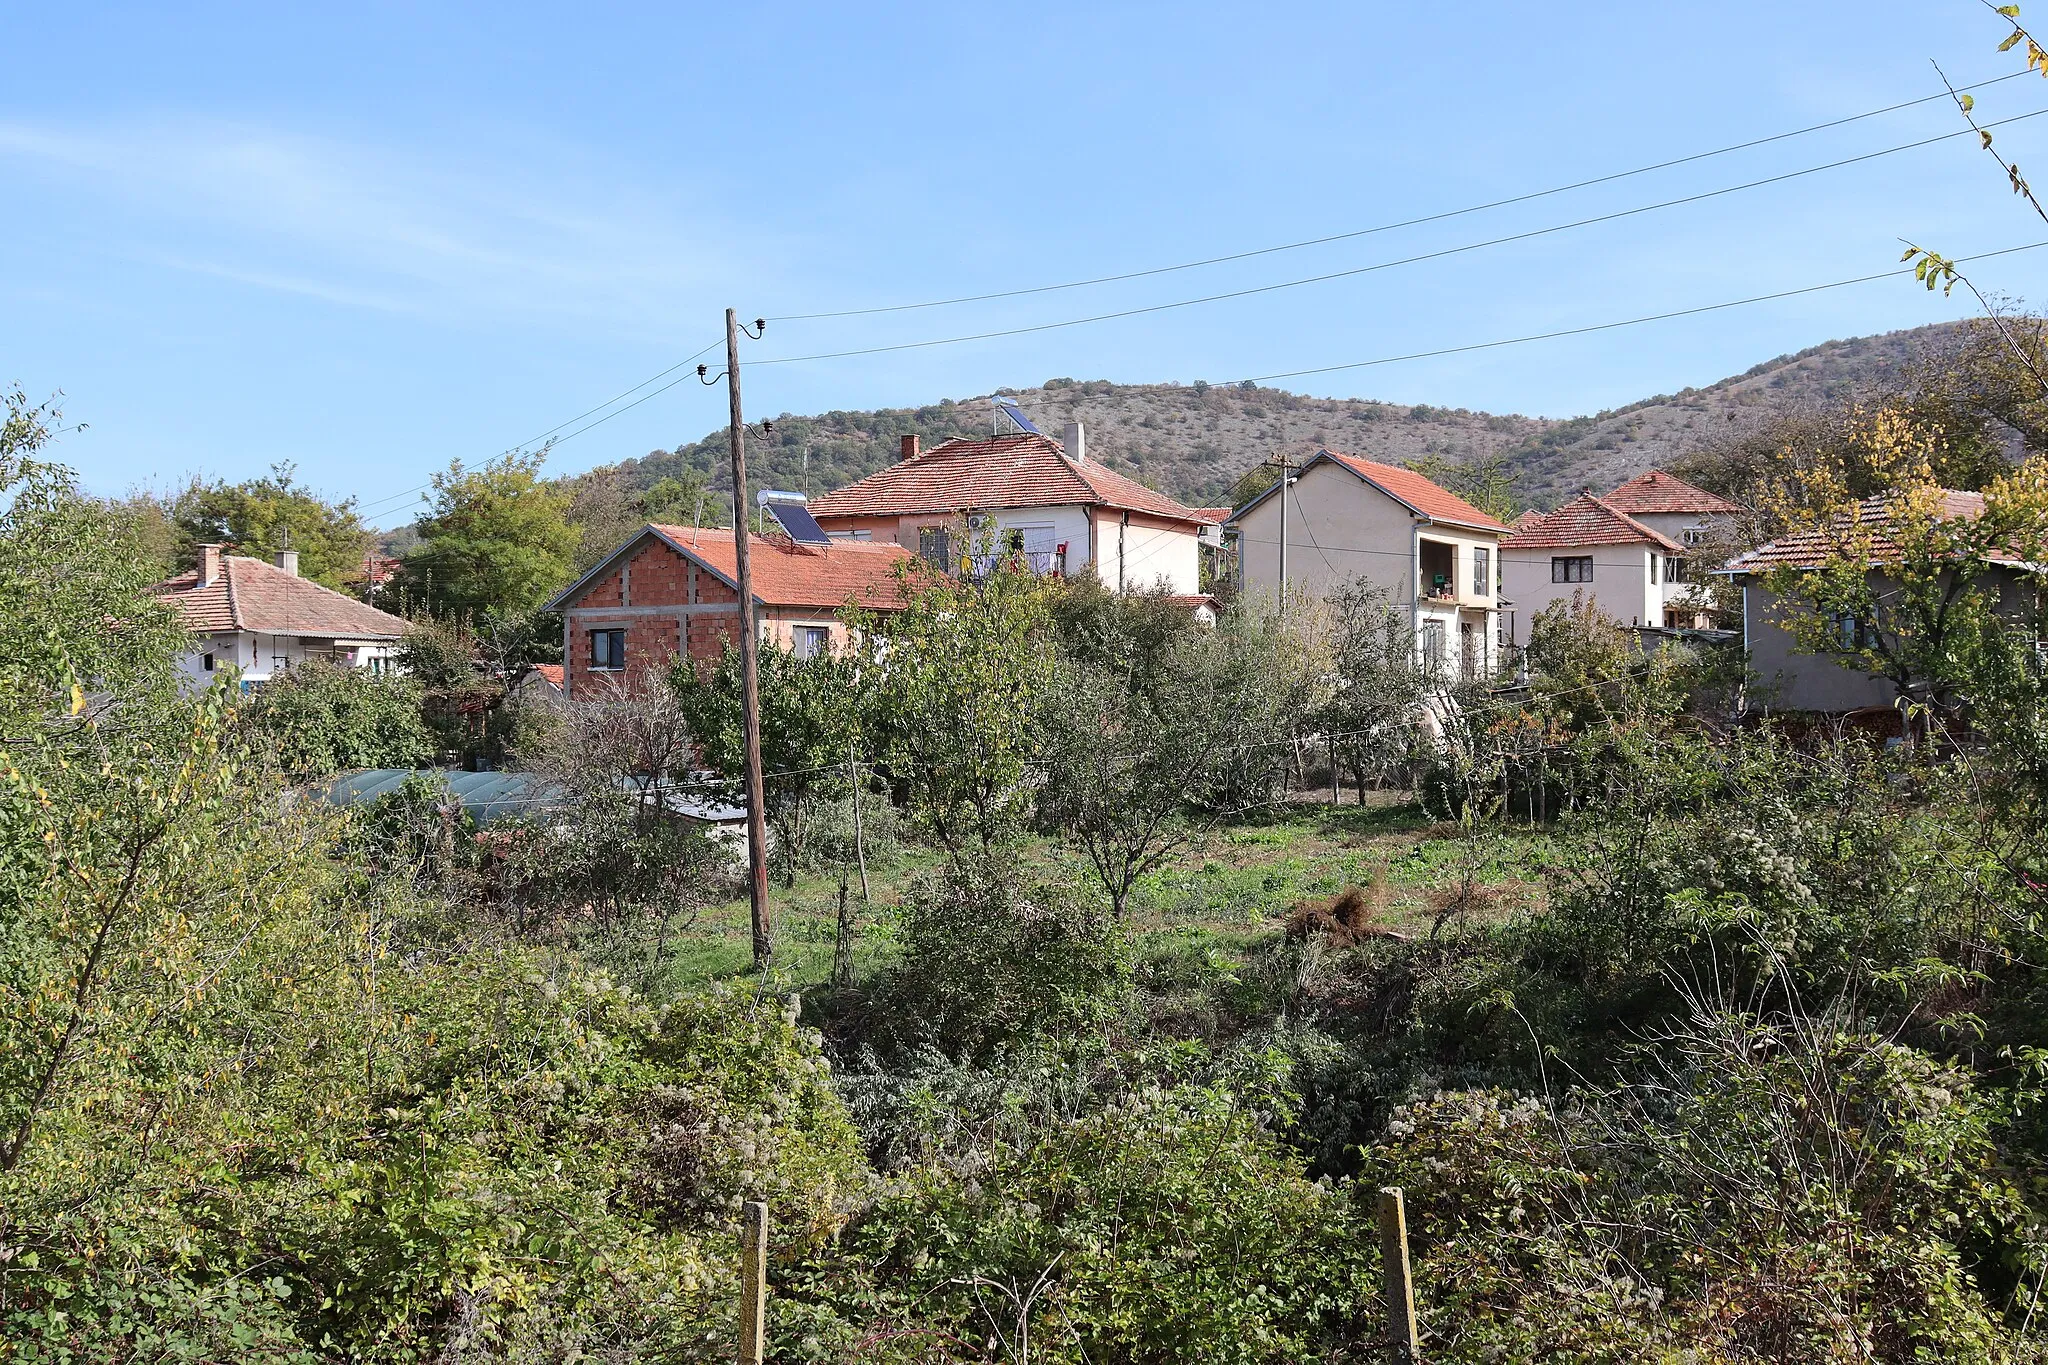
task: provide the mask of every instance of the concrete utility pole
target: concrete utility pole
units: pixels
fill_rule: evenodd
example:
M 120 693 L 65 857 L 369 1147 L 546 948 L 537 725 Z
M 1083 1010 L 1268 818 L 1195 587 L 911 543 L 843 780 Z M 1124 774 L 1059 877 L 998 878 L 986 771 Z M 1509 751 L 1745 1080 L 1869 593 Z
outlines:
M 757 972 L 766 969 L 772 950 L 772 917 L 769 903 L 758 692 L 758 640 L 750 573 L 750 523 L 744 511 L 749 496 L 744 453 L 744 430 L 738 349 L 740 328 L 733 308 L 725 312 L 730 429 L 730 455 L 735 504 L 735 560 L 739 613 L 742 673 L 745 774 L 753 960 Z
M 1287 529 L 1288 491 L 1290 468 L 1285 451 L 1274 456 L 1279 468 L 1279 491 L 1278 582 L 1276 593 L 1276 612 L 1284 614 L 1287 595 Z

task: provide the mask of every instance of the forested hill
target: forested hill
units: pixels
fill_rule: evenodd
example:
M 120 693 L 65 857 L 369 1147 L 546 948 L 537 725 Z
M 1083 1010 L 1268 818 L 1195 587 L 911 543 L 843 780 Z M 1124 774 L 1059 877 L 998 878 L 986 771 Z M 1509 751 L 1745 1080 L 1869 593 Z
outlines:
M 1839 397 L 1873 385 L 1917 353 L 1947 348 L 1960 337 L 1960 324 L 1943 324 L 1827 343 L 1761 363 L 1738 376 L 1586 417 L 1559 420 L 1357 399 L 1317 399 L 1273 388 L 1187 384 L 1125 384 L 1064 378 L 1009 391 L 1040 428 L 1054 435 L 1072 419 L 1086 423 L 1090 455 L 1196 506 L 1220 502 L 1248 468 L 1279 451 L 1300 455 L 1322 444 L 1395 464 L 1437 459 L 1457 463 L 1502 456 L 1519 501 L 1549 506 L 1583 487 L 1605 487 L 1651 467 L 1672 463 L 1704 443 L 1790 407 Z M 988 395 L 920 407 L 777 416 L 773 435 L 750 442 L 750 466 L 758 485 L 826 491 L 873 472 L 897 457 L 900 435 L 916 431 L 928 446 L 952 436 L 990 430 Z M 623 465 L 635 486 L 695 471 L 716 490 L 730 487 L 723 428 L 697 441 Z

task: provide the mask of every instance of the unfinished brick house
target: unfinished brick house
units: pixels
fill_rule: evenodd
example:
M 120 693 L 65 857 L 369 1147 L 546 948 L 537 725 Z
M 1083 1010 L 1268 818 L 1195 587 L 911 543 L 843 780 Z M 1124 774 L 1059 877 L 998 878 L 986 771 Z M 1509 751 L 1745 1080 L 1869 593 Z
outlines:
M 564 691 L 573 699 L 595 680 L 632 682 L 667 668 L 674 657 L 713 661 L 738 630 L 735 536 L 730 530 L 649 524 L 547 605 L 565 616 Z M 845 645 L 848 631 L 840 611 L 849 604 L 885 612 L 902 606 L 897 568 L 913 556 L 895 543 L 833 540 L 829 545 L 797 544 L 782 535 L 750 537 L 750 565 L 757 623 L 762 640 L 807 656 Z

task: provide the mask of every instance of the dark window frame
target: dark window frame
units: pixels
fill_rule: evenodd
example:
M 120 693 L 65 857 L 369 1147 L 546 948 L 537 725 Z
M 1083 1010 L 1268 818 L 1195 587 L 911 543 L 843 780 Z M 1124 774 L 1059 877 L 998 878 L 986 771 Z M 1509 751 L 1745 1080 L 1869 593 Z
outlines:
M 1474 556 L 1473 591 L 1475 595 L 1483 597 L 1492 595 L 1492 555 L 1490 546 L 1475 546 L 1473 552 Z
M 626 631 L 625 627 L 598 627 L 590 630 L 590 672 L 625 672 L 626 654 L 625 643 Z
M 1593 556 L 1552 556 L 1552 583 L 1589 583 L 1593 581 Z

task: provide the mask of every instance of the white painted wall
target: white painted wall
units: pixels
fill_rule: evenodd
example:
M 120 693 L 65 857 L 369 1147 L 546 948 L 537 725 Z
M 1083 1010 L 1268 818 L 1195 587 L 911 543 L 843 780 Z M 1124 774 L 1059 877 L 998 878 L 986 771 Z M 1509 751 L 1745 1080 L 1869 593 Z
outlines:
M 1115 590 L 1120 584 L 1128 592 L 1146 592 L 1162 584 L 1175 595 L 1193 595 L 1199 592 L 1200 541 L 1198 528 L 1145 525 L 1135 515 L 1127 525 L 1120 510 L 1095 508 L 1095 570 L 1105 585 Z
M 212 685 L 218 673 L 231 667 L 239 669 L 243 684 L 258 684 L 269 680 L 276 672 L 312 658 L 335 660 L 338 643 L 331 638 L 272 635 L 243 631 L 197 636 L 195 646 L 181 658 L 179 667 L 185 684 L 195 691 Z M 345 655 L 340 661 L 361 669 L 381 665 L 394 669 L 395 643 L 363 641 L 342 644 Z M 210 652 L 215 666 L 210 672 L 204 664 Z

